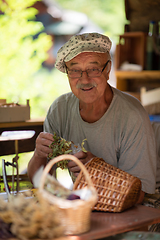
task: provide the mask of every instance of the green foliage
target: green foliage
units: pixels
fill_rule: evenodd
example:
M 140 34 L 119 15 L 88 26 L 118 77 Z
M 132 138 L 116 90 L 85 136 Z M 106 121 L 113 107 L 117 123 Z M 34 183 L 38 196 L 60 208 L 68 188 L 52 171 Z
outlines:
M 124 25 L 126 21 L 125 15 L 124 0 L 56 0 L 56 2 L 60 4 L 63 8 L 81 12 L 85 13 L 91 20 L 103 29 L 105 33 L 109 35 L 110 37 L 116 41 L 118 35 L 123 33 L 124 31 Z
M 0 16 L 0 98 L 6 98 L 8 102 L 15 102 L 19 101 L 20 104 L 26 103 L 26 99 L 30 99 L 31 111 L 31 118 L 45 116 L 49 107 L 55 98 L 64 93 L 70 91 L 70 89 L 66 75 L 60 72 L 56 69 L 49 71 L 42 67 L 42 63 L 47 57 L 47 51 L 51 45 L 51 38 L 43 32 L 44 27 L 41 23 L 35 21 L 35 15 L 37 14 L 37 10 L 31 7 L 37 0 L 29 0 L 25 1 L 21 0 L 5 0 L 7 1 L 0 0 L 0 9 L 4 14 Z M 82 12 L 88 15 L 89 18 L 103 29 L 105 33 L 109 35 L 112 39 L 116 39 L 117 35 L 123 33 L 125 20 L 124 7 L 124 0 L 56 0 L 56 2 L 64 8 Z M 40 32 L 37 38 L 32 37 Z
M 66 92 L 70 91 L 70 89 L 68 81 L 66 74 L 63 73 L 54 68 L 50 73 L 47 69 L 41 68 L 32 78 L 31 83 L 32 81 L 31 85 L 28 85 L 28 88 L 23 89 L 23 98 L 26 99 L 30 98 L 31 108 L 31 117 L 34 118 L 41 117 L 45 117 L 48 109 L 49 107 L 56 98 L 62 94 L 66 93 Z
M 0 30 L 1 28 L 0 38 L 0 98 L 6 98 L 10 101 L 15 100 L 24 100 L 24 93 L 25 89 L 30 89 L 32 85 L 33 75 L 41 68 L 42 64 L 47 57 L 47 52 L 51 46 L 51 37 L 44 33 L 42 33 L 44 26 L 39 22 L 34 21 L 35 15 L 39 12 L 31 6 L 38 0 L 29 0 L 25 1 L 19 0 L 7 0 L 4 2 L 0 0 L 0 9 L 3 13 L 0 17 Z M 34 38 L 34 36 L 39 33 L 40 33 L 37 38 Z

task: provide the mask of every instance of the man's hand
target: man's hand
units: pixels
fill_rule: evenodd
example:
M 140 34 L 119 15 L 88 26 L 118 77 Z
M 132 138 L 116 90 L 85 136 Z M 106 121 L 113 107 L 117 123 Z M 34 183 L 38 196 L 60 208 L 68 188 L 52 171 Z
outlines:
M 53 141 L 53 135 L 49 133 L 41 132 L 37 138 L 36 140 L 36 144 L 35 153 L 36 157 L 43 158 L 47 158 L 49 153 L 52 153 L 52 149 L 50 148 L 49 147 Z
M 79 152 L 73 155 L 76 157 L 84 164 L 88 162 L 88 161 L 94 157 L 96 157 L 90 152 L 88 152 L 86 153 L 82 151 Z M 68 167 L 71 172 L 73 172 L 74 176 L 76 176 L 76 178 L 81 170 L 79 166 L 74 162 L 73 161 L 69 161 L 68 163 Z

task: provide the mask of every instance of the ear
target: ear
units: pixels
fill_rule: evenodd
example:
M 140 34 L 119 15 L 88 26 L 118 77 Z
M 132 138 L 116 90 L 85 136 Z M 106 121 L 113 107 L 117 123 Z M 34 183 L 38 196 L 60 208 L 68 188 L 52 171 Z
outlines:
M 111 60 L 110 60 L 107 65 L 107 73 L 110 73 L 112 64 Z
M 109 80 L 109 75 L 111 70 L 111 66 L 112 64 L 111 60 L 110 60 L 107 65 L 106 70 L 105 68 L 106 79 Z

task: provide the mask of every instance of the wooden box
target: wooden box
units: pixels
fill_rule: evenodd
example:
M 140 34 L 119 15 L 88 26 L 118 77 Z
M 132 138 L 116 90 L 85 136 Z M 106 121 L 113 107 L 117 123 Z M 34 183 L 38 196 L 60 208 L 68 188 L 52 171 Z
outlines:
M 6 99 L 0 99 L 0 122 L 14 122 L 25 121 L 30 119 L 30 111 L 29 100 L 27 100 L 27 104 L 26 105 L 22 105 L 13 103 L 6 103 Z
M 142 88 L 141 89 L 141 100 L 142 104 L 146 110 L 149 115 L 158 115 L 156 114 L 160 115 L 160 88 L 153 89 L 148 91 L 147 92 L 145 87 L 144 87 Z
M 132 64 L 137 64 L 143 67 L 141 68 L 144 69 L 145 63 L 145 57 L 146 39 L 146 33 L 142 32 L 127 32 L 122 35 L 119 36 L 119 43 L 116 48 L 115 61 L 115 66 L 117 71 L 123 63 L 127 61 L 128 62 Z
M 160 103 L 160 88 L 153 89 L 148 91 L 147 92 L 145 87 L 143 87 L 142 89 L 141 87 L 141 91 L 140 95 L 141 93 L 141 98 L 143 106 L 145 106 L 156 103 Z

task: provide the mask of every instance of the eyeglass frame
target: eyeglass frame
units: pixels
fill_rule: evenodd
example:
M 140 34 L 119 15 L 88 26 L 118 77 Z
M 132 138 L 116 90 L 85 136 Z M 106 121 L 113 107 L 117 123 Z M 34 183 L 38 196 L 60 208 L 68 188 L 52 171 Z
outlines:
M 70 69 L 66 66 L 65 65 L 67 74 L 70 78 L 74 78 L 72 79 L 77 78 L 81 78 L 84 71 L 85 72 L 86 72 L 86 73 L 89 78 L 88 73 L 88 72 L 86 71 L 91 70 L 89 69 L 85 71 L 80 70 L 78 70 L 82 72 L 80 72 L 81 74 L 81 76 L 79 77 L 70 77 L 68 74 L 68 69 L 69 71 L 73 71 L 71 70 L 69 70 Z M 95 76 L 96 77 L 100 77 L 102 73 L 105 69 L 108 64 L 111 60 L 109 59 L 105 64 L 102 70 L 100 69 L 96 69 L 99 70 L 100 74 L 99 76 Z M 95 77 L 93 76 L 92 76 L 93 79 Z

